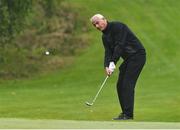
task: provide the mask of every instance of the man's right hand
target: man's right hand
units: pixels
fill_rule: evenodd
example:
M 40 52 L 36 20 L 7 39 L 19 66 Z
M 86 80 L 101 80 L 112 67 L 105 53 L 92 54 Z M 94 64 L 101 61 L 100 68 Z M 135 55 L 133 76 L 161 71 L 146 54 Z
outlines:
M 110 76 L 112 75 L 113 71 L 110 69 L 108 68 L 110 67 L 106 67 L 105 70 L 107 75 Z

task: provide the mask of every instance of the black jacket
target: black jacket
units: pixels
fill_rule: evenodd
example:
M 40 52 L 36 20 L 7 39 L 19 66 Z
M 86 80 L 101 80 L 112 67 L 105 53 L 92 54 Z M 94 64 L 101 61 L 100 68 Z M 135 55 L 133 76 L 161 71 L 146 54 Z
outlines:
M 136 53 L 141 50 L 142 52 L 143 50 L 145 54 L 145 50 L 143 46 L 139 40 L 133 33 L 125 24 L 118 22 L 108 22 L 107 27 L 101 32 L 103 32 L 102 39 L 105 50 L 104 65 L 104 67 L 108 67 L 109 66 L 109 62 L 113 61 L 116 64 L 120 57 L 121 57 L 125 60 L 130 56 L 134 55 Z

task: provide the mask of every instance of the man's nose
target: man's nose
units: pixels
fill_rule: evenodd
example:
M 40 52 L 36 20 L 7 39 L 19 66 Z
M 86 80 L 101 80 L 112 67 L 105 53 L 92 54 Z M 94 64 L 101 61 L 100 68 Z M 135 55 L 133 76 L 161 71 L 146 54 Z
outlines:
M 96 28 L 99 28 L 99 26 L 100 25 L 96 24 Z

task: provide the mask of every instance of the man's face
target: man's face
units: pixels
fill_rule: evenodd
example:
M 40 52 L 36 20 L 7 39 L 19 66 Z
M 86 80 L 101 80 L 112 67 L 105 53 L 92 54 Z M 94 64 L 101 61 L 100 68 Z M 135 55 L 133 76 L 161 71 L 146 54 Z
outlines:
M 102 31 L 106 28 L 107 24 L 107 21 L 105 19 L 101 19 L 98 18 L 96 19 L 91 23 L 95 26 L 93 27 L 95 27 L 99 30 Z

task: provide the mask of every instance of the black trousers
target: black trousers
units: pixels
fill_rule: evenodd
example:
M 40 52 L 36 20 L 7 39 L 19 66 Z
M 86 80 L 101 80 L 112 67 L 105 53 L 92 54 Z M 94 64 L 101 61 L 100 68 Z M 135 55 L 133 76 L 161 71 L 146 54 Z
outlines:
M 139 52 L 141 53 L 137 53 L 134 55 L 125 60 L 124 61 L 119 68 L 120 71 L 118 80 L 117 85 L 117 90 L 119 101 L 121 106 L 122 112 L 123 113 L 131 117 L 133 117 L 134 103 L 134 98 L 135 86 L 138 78 L 146 61 L 146 55 L 147 54 Z

